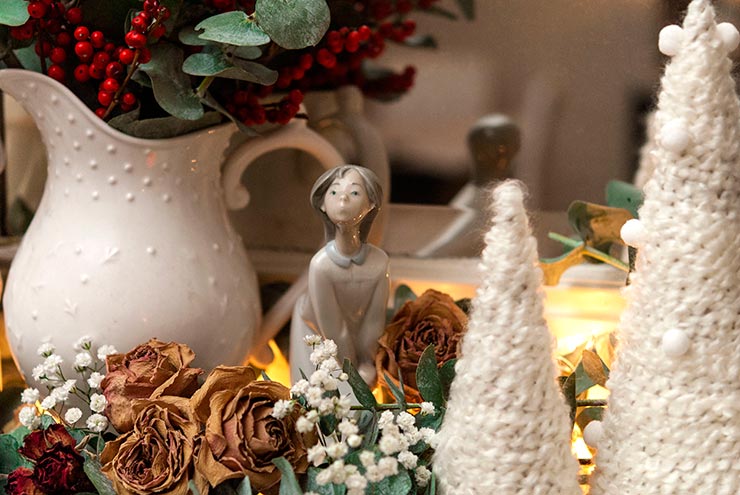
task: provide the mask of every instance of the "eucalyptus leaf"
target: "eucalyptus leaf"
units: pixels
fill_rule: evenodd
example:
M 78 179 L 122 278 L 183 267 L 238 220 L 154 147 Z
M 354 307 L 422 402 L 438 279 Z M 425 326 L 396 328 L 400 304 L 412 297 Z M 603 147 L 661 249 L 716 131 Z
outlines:
M 432 472 L 431 477 L 427 486 L 425 493 L 425 495 L 436 495 L 436 476 L 434 472 Z
M 87 456 L 83 466 L 83 470 L 87 475 L 93 485 L 100 495 L 117 495 L 110 480 L 101 471 L 101 466 L 98 460 L 90 456 Z
M 393 476 L 386 478 L 374 486 L 375 490 L 372 493 L 379 495 L 409 495 L 413 485 L 410 476 L 406 470 L 401 470 L 399 473 Z
M 575 373 L 575 395 L 578 396 L 596 384 L 589 375 L 585 371 L 583 362 L 580 362 L 576 368 Z
M 197 120 L 205 115 L 200 100 L 193 90 L 189 77 L 181 70 L 183 62 L 183 50 L 173 45 L 160 42 L 151 48 L 152 57 L 151 61 L 140 66 L 140 70 L 146 73 L 151 79 L 153 92 L 157 103 L 169 114 L 185 120 Z
M 436 408 L 440 408 L 444 406 L 444 391 L 437 364 L 435 353 L 434 345 L 432 344 L 425 349 L 420 358 L 418 363 L 416 372 L 417 388 L 424 399 L 432 402 Z
M 319 495 L 344 495 L 346 492 L 346 485 L 336 485 L 332 483 L 324 484 L 320 484 L 315 480 L 321 470 L 315 467 L 310 467 L 307 472 L 307 490 L 318 494 Z
M 24 24 L 29 18 L 28 7 L 29 3 L 25 0 L 3 0 L 0 3 L 0 24 L 11 26 L 19 26 Z
M 449 393 L 451 385 L 455 377 L 455 365 L 458 359 L 454 358 L 444 363 L 438 370 L 441 382 L 442 382 L 443 392 L 446 400 L 449 397 Z
M 262 54 L 262 49 L 258 47 L 243 46 L 239 47 L 235 47 L 231 53 L 235 57 L 247 60 L 251 60 L 259 58 Z
M 248 476 L 245 476 L 242 480 L 237 487 L 236 491 L 238 495 L 252 495 L 252 490 L 250 480 Z
M 186 120 L 172 116 L 159 118 L 139 120 L 138 117 L 139 114 L 138 109 L 116 117 L 109 121 L 110 126 L 126 134 L 136 137 L 151 139 L 164 139 L 185 134 L 209 127 L 221 123 L 222 119 L 221 115 L 217 112 L 211 111 L 205 113 L 199 120 Z
M 394 294 L 394 312 L 398 312 L 405 303 L 412 301 L 417 299 L 417 295 L 413 291 L 408 285 L 403 284 L 399 285 Z
M 256 136 L 259 134 L 252 129 L 246 126 L 232 115 L 219 103 L 209 94 L 206 94 L 202 99 L 203 104 L 215 110 L 233 122 L 241 132 L 248 136 Z M 306 379 L 305 375 L 301 369 L 300 371 L 302 376 Z
M 606 193 L 606 201 L 609 206 L 626 209 L 632 214 L 634 218 L 639 218 L 638 211 L 642 205 L 644 197 L 641 189 L 627 182 L 612 180 L 607 184 Z
M 364 407 L 371 409 L 376 408 L 377 402 L 370 388 L 349 360 L 350 359 L 344 359 L 342 370 L 349 376 L 348 382 L 358 402 Z
M 330 13 L 329 8 L 325 0 L 257 0 L 255 6 L 255 16 L 258 24 L 277 45 L 287 49 L 300 49 L 317 44 L 325 34 L 330 24 Z
M 225 78 L 242 80 L 263 85 L 269 85 L 274 84 L 278 76 L 278 72 L 268 68 L 261 64 L 245 60 L 237 59 L 230 60 L 220 49 L 216 48 L 190 55 L 183 64 L 182 71 L 188 74 L 198 76 L 215 76 Z
M 420 48 L 430 48 L 435 49 L 439 47 L 436 40 L 433 36 L 429 35 L 414 35 L 410 36 L 404 40 L 404 44 L 411 47 Z
M 379 415 L 377 412 L 373 411 L 372 421 L 367 429 L 363 429 L 364 433 L 364 436 L 362 444 L 362 448 L 371 448 L 376 442 L 379 435 Z
M 19 467 L 29 467 L 33 466 L 17 451 L 21 445 L 11 434 L 0 435 L 0 474 L 8 474 Z
M 281 472 L 282 475 L 280 484 L 279 495 L 303 495 L 303 493 L 290 463 L 283 457 L 280 457 L 272 460 L 272 463 L 276 465 Z
M 56 424 L 56 422 L 52 416 L 48 413 L 45 413 L 41 415 L 40 429 L 46 429 L 50 427 L 52 425 Z
M 336 429 L 338 424 L 338 420 L 334 414 L 329 415 L 321 416 L 319 423 L 319 427 L 322 433 L 326 436 L 331 435 Z
M 39 56 L 35 52 L 35 48 L 31 46 L 26 47 L 13 50 L 13 53 L 24 69 L 37 72 L 41 72 L 42 70 Z
M 25 438 L 31 431 L 30 429 L 24 426 L 20 426 L 8 433 L 8 435 L 16 439 L 19 445 L 22 444 Z
M 384 378 L 385 382 L 390 389 L 393 395 L 396 400 L 396 403 L 400 405 L 402 409 L 406 409 L 406 404 L 405 395 L 403 391 L 398 387 L 393 379 L 386 373 L 384 373 Z
M 190 490 L 190 494 L 193 495 L 201 495 L 201 493 L 197 486 L 193 480 L 188 481 L 188 489 Z
M 196 31 L 204 31 L 198 35 L 201 39 L 219 42 L 237 46 L 258 46 L 266 44 L 270 42 L 270 37 L 258 26 L 249 18 L 245 12 L 237 10 L 216 15 L 205 19 L 195 26 Z
M 200 33 L 197 32 L 193 26 L 184 26 L 178 33 L 178 37 L 179 41 L 186 45 L 191 46 L 206 46 L 212 43 L 208 40 L 204 39 L 199 36 Z

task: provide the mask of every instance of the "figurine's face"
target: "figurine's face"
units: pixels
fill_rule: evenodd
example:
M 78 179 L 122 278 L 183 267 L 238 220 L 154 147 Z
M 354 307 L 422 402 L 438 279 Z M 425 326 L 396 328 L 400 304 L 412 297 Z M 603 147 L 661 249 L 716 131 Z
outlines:
M 357 171 L 351 170 L 342 177 L 335 178 L 325 194 L 321 210 L 326 213 L 332 223 L 338 226 L 358 225 L 374 207 L 368 197 L 362 178 Z

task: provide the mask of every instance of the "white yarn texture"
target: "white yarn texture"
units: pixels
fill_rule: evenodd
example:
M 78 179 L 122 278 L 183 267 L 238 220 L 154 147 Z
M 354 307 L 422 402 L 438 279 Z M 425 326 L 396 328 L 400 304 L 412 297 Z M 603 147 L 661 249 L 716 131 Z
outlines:
M 620 349 L 608 385 L 612 393 L 604 420 L 591 495 L 711 494 L 716 495 L 737 495 L 740 491 L 740 219 L 740 107 L 730 73 L 731 64 L 717 30 L 713 8 L 708 0 L 693 0 L 684 19 L 685 41 L 664 72 L 656 117 L 657 129 L 677 120 L 684 122 L 691 138 L 687 148 L 680 154 L 655 145 L 656 169 L 645 187 L 645 200 L 639 216 L 646 229 L 646 239 L 638 258 L 632 285 L 626 291 L 628 303 L 620 324 Z M 685 354 L 669 358 L 661 348 L 664 333 L 678 329 L 688 337 L 689 347 Z
M 536 241 L 531 234 L 520 188 L 516 182 L 504 182 L 493 193 L 493 224 L 485 238 L 486 245 L 480 266 L 483 280 L 474 300 L 467 332 L 462 341 L 462 354 L 455 367 L 456 371 L 433 465 L 442 495 L 581 495 L 577 481 L 577 464 L 570 452 L 570 425 L 567 408 L 556 381 L 556 367 L 553 360 L 553 339 L 544 321 L 541 289 L 542 275 L 537 263 Z

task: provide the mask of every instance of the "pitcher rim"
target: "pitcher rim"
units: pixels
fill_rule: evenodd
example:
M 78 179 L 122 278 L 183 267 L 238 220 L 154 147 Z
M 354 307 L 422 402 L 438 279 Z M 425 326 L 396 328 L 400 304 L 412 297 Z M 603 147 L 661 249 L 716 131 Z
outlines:
M 114 128 L 95 114 L 73 91 L 60 82 L 44 74 L 30 70 L 24 69 L 5 68 L 0 70 L 0 77 L 22 76 L 39 83 L 48 84 L 63 95 L 71 99 L 74 106 L 90 120 L 94 122 L 112 138 L 133 145 L 138 145 L 150 147 L 155 146 L 159 143 L 169 145 L 176 144 L 180 141 L 190 140 L 195 136 L 225 129 L 229 127 L 237 128 L 232 121 L 210 126 L 180 135 L 167 138 L 144 138 L 132 136 Z M 12 98 L 25 107 L 22 101 L 10 92 L 4 91 Z

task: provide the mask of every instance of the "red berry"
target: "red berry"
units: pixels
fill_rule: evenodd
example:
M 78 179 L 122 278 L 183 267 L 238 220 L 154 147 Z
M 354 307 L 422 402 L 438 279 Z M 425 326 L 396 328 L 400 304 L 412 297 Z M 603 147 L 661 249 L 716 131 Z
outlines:
M 10 30 L 10 34 L 13 38 L 17 40 L 24 41 L 31 39 L 33 36 L 34 30 L 30 20 L 22 26 L 12 27 Z
M 48 10 L 48 6 L 44 3 L 40 1 L 32 1 L 27 8 L 29 15 L 33 18 L 39 19 L 45 16 Z
M 116 92 L 119 88 L 120 87 L 119 83 L 116 79 L 112 78 L 106 78 L 101 85 L 101 89 L 108 92 Z
M 147 62 L 151 61 L 152 55 L 151 57 L 151 52 L 148 48 L 144 47 L 139 52 L 139 60 L 138 58 L 139 63 L 144 64 L 149 63 Z
M 110 55 L 104 51 L 100 51 L 94 54 L 93 60 L 93 64 L 98 67 L 104 69 L 110 61 Z
M 305 71 L 303 68 L 299 67 L 293 67 L 291 70 L 291 76 L 293 80 L 302 80 L 305 75 Z
M 300 59 L 299 64 L 302 69 L 307 70 L 311 68 L 313 64 L 313 56 L 309 53 L 305 53 L 301 55 Z
M 402 24 L 402 26 L 401 26 L 403 34 L 407 37 L 413 34 L 416 28 L 416 24 L 415 21 L 411 20 L 405 20 Z
M 361 43 L 362 42 L 367 41 L 370 37 L 372 31 L 371 30 L 367 25 L 363 25 L 359 27 L 357 31 L 359 35 Z
M 93 46 L 98 49 L 105 47 L 105 36 L 102 31 L 95 31 L 90 34 L 90 40 Z
M 112 54 L 115 50 L 117 48 L 115 44 L 111 42 L 106 42 L 103 48 L 105 50 L 104 51 L 110 54 Z
M 145 0 L 143 4 L 143 8 L 145 12 L 152 14 L 156 12 L 159 7 L 159 3 L 158 0 Z
M 233 103 L 236 105 L 241 106 L 246 105 L 247 102 L 249 98 L 249 94 L 247 91 L 243 90 L 239 90 L 234 93 L 233 98 Z
M 46 57 L 50 55 L 53 47 L 51 43 L 47 41 L 37 41 L 35 45 L 35 50 L 36 54 L 40 56 L 42 55 Z
M 359 48 L 360 40 L 360 34 L 356 31 L 351 31 L 347 36 L 345 43 L 345 47 L 346 51 L 352 53 L 356 52 Z
M 121 63 L 125 65 L 130 65 L 133 61 L 136 53 L 132 50 L 127 48 L 123 48 L 120 52 L 118 58 Z
M 98 92 L 98 101 L 102 106 L 106 107 L 111 104 L 114 95 L 113 92 L 109 92 L 104 90 L 102 90 Z
M 104 118 L 105 115 L 107 110 L 103 107 L 100 107 L 95 110 L 95 114 L 100 118 Z
M 140 33 L 143 33 L 148 29 L 149 21 L 141 14 L 134 17 L 131 21 L 131 25 L 132 29 Z
M 105 73 L 107 77 L 119 79 L 123 75 L 124 71 L 123 65 L 119 62 L 111 62 L 106 65 Z
M 74 38 L 79 41 L 84 41 L 88 39 L 90 34 L 89 29 L 84 26 L 80 26 L 75 29 L 75 30 L 73 34 Z
M 62 31 L 56 35 L 55 42 L 57 46 L 64 47 L 69 46 L 72 42 L 72 38 L 70 34 L 66 31 Z
M 99 80 L 104 78 L 105 76 L 105 72 L 103 67 L 92 64 L 91 64 L 88 71 L 90 76 L 94 79 Z
M 91 43 L 87 41 L 79 41 L 75 46 L 74 50 L 76 54 L 81 61 L 86 62 L 88 61 L 93 57 L 94 49 Z
M 65 16 L 70 24 L 77 25 L 81 23 L 83 19 L 82 9 L 79 7 L 75 7 L 68 9 Z
M 49 56 L 50 60 L 55 64 L 63 64 L 66 59 L 66 52 L 63 48 L 59 47 L 54 47 L 51 52 Z
M 131 106 L 133 106 L 137 103 L 137 99 L 135 95 L 131 92 L 127 92 L 123 94 L 122 99 L 123 104 Z
M 165 21 L 169 19 L 171 15 L 171 14 L 170 10 L 166 7 L 163 6 L 158 9 L 158 16 L 160 20 Z
M 65 78 L 65 71 L 60 65 L 54 64 L 48 68 L 47 74 L 54 79 L 58 81 L 63 82 Z
M 289 92 L 288 98 L 290 102 L 296 105 L 300 105 L 303 101 L 304 97 L 303 93 L 299 90 L 298 89 L 294 89 Z
M 324 67 L 329 68 L 333 68 L 336 64 L 336 56 L 328 50 L 322 47 L 317 54 L 317 62 Z
M 125 41 L 130 47 L 135 48 L 141 48 L 145 46 L 147 42 L 147 37 L 143 34 L 132 30 L 128 32 L 125 36 Z
M 58 20 L 54 19 L 49 20 L 45 22 L 42 18 L 39 22 L 44 24 L 43 28 L 50 34 L 54 35 L 60 32 L 62 28 L 61 24 Z
M 75 68 L 74 72 L 74 76 L 77 81 L 82 83 L 87 82 L 90 78 L 89 69 L 88 65 L 84 64 L 80 64 Z
M 123 113 L 128 112 L 132 110 L 134 106 L 132 105 L 128 105 L 124 103 L 123 102 L 120 106 L 120 107 Z
M 252 119 L 256 125 L 263 124 L 266 120 L 266 114 L 265 110 L 263 106 L 258 106 L 253 109 L 252 115 Z
M 166 29 L 164 25 L 159 24 L 156 27 L 151 30 L 150 35 L 153 38 L 159 38 L 165 35 L 166 33 Z

